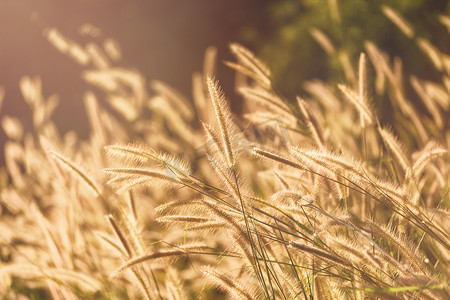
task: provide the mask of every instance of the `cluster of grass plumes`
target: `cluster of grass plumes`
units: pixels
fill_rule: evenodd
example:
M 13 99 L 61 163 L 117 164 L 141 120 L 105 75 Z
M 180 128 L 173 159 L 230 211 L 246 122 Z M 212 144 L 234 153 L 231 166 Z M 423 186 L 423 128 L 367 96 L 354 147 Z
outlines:
M 104 92 L 104 106 L 100 105 L 94 92 L 86 92 L 85 102 L 92 130 L 89 140 L 81 140 L 72 132 L 61 137 L 50 117 L 56 103 L 54 98 L 43 98 L 40 79 L 24 77 L 21 82 L 23 94 L 33 111 L 35 134 L 24 134 L 19 121 L 4 117 L 1 124 L 11 140 L 5 145 L 6 169 L 0 175 L 1 235 L 0 293 L 7 296 L 50 297 L 57 299 L 98 298 L 164 299 L 215 298 L 225 294 L 234 299 L 386 299 L 449 299 L 450 261 L 449 195 L 450 99 L 450 58 L 421 38 L 417 41 L 441 74 L 442 82 L 427 81 L 411 76 L 411 85 L 404 83 L 399 60 L 390 61 L 374 44 L 367 43 L 367 55 L 361 54 L 354 81 L 334 87 L 318 81 L 305 83 L 311 96 L 288 101 L 271 89 L 271 72 L 248 50 L 237 44 L 230 46 L 237 62 L 227 64 L 240 72 L 237 89 L 246 101 L 244 118 L 233 116 L 223 93 L 213 75 L 215 50 L 208 50 L 203 74 L 194 74 L 192 103 L 161 82 L 151 82 L 149 90 L 143 77 L 138 72 L 115 67 L 120 53 L 113 42 L 103 49 L 92 44 L 84 48 L 70 41 L 53 28 L 46 35 L 56 47 L 87 67 L 82 77 Z M 371 65 L 376 71 L 377 93 L 388 93 L 396 112 L 391 125 L 382 124 L 370 101 L 366 71 Z M 407 99 L 410 86 L 420 96 L 429 112 L 422 113 Z M 400 16 L 385 8 L 387 16 L 401 25 Z M 443 17 L 442 23 L 448 26 L 450 19 Z

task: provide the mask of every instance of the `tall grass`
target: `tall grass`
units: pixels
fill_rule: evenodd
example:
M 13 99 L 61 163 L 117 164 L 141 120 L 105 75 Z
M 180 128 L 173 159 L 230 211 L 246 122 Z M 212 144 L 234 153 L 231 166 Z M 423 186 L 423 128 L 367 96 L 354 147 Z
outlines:
M 20 122 L 10 116 L 2 118 L 2 126 L 10 139 L 5 145 L 6 168 L 0 172 L 1 234 L 0 294 L 5 298 L 104 299 L 114 298 L 147 299 L 214 299 L 225 296 L 242 299 L 449 299 L 450 269 L 449 187 L 450 107 L 450 58 L 421 37 L 415 39 L 443 79 L 435 82 L 420 79 L 420 74 L 404 76 L 399 58 L 391 60 L 373 43 L 367 42 L 356 69 L 342 60 L 348 74 L 357 74 L 352 81 L 334 86 L 319 81 L 305 82 L 307 96 L 294 101 L 285 99 L 272 89 L 270 70 L 247 49 L 237 44 L 230 47 L 237 61 L 226 63 L 240 73 L 236 88 L 245 100 L 245 115 L 234 117 L 213 73 L 215 50 L 207 50 L 204 74 L 193 75 L 193 100 L 189 101 L 164 83 L 153 81 L 149 86 L 139 72 L 115 66 L 121 52 L 111 40 L 105 50 L 92 44 L 84 49 L 52 28 L 47 36 L 51 43 L 87 68 L 82 77 L 94 87 L 103 91 L 101 105 L 95 92 L 87 91 L 85 101 L 91 127 L 90 139 L 81 141 L 73 131 L 61 136 L 51 118 L 56 100 L 43 96 L 40 78 L 24 77 L 20 83 L 23 95 L 33 111 L 34 133 L 24 133 Z M 377 94 L 388 93 L 395 116 L 390 124 L 383 124 L 368 91 L 373 83 Z M 383 6 L 383 11 L 409 38 L 415 38 L 413 28 L 392 9 Z M 339 55 L 323 33 L 313 30 L 313 34 L 331 55 Z M 408 99 L 412 91 L 417 93 L 427 111 L 422 111 Z M 368 80 L 367 71 L 375 69 L 374 83 Z M 450 18 L 442 16 L 442 23 L 448 26 Z

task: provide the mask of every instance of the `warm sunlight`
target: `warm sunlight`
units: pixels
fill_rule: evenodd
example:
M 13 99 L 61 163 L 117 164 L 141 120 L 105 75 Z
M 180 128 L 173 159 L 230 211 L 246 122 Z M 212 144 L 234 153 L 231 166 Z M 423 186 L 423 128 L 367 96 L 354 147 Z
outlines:
M 0 299 L 444 299 L 450 299 L 450 155 L 450 16 L 450 5 L 434 1 L 337 1 L 234 1 L 92 1 L 74 0 L 64 5 L 47 0 L 41 5 L 27 1 L 0 1 L 0 20 L 13 27 L 0 27 L 0 142 L 4 158 L 0 165 Z

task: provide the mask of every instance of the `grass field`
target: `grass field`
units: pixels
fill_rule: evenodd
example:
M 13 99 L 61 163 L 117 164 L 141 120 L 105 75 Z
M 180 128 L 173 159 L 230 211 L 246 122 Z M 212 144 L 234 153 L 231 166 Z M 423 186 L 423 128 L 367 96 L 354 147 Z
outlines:
M 247 49 L 239 44 L 229 45 L 236 60 L 225 63 L 236 71 L 236 96 L 244 99 L 243 115 L 234 115 L 214 73 L 217 52 L 212 48 L 207 49 L 202 73 L 192 74 L 192 100 L 160 81 L 148 81 L 137 71 L 111 65 L 120 61 L 120 51 L 112 39 L 101 46 L 82 47 L 52 28 L 45 36 L 53 46 L 85 67 L 82 76 L 94 89 L 85 93 L 84 101 L 91 128 L 89 139 L 81 140 L 74 131 L 61 136 L 51 117 L 58 101 L 42 93 L 43 82 L 37 77 L 23 77 L 20 84 L 23 97 L 33 111 L 34 132 L 25 132 L 17 118 L 4 116 L 0 122 L 9 139 L 5 145 L 5 167 L 0 170 L 0 294 L 3 299 L 369 299 L 449 299 L 450 259 L 449 185 L 450 181 L 450 57 L 414 32 L 413 26 L 387 6 L 382 11 L 405 35 L 413 40 L 439 76 L 437 81 L 424 80 L 420 74 L 403 74 L 401 57 L 390 57 L 368 40 L 358 62 L 349 62 L 344 54 L 335 52 L 327 35 L 317 29 L 310 32 L 329 54 L 340 57 L 347 81 L 335 86 L 318 80 L 302 83 L 309 94 L 293 99 L 285 99 L 273 88 L 270 70 Z M 374 99 L 382 96 L 388 99 L 392 112 L 391 120 L 382 120 Z M 440 22 L 450 30 L 450 18 L 441 15 Z M 411 96 L 421 100 L 413 103 Z

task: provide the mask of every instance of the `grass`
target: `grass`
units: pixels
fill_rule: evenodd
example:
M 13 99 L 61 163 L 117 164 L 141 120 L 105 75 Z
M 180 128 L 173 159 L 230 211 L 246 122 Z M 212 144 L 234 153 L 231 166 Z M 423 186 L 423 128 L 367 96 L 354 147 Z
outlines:
M 317 81 L 304 83 L 309 97 L 288 101 L 272 89 L 270 71 L 247 49 L 237 44 L 230 47 L 237 61 L 226 63 L 239 73 L 236 88 L 245 100 L 245 114 L 237 117 L 231 113 L 226 97 L 211 72 L 216 52 L 209 48 L 205 65 L 206 74 L 193 75 L 194 98 L 190 101 L 162 82 L 152 82 L 149 90 L 139 72 L 113 66 L 109 53 L 119 53 L 112 43 L 104 54 L 98 46 L 93 53 L 71 42 L 53 28 L 48 41 L 88 68 L 82 76 L 86 81 L 104 92 L 102 106 L 93 92 L 86 92 L 85 103 L 91 126 L 90 138 L 82 141 L 72 132 L 61 137 L 50 117 L 56 103 L 42 95 L 40 78 L 24 77 L 21 81 L 23 96 L 32 109 L 35 132 L 24 134 L 20 122 L 10 116 L 2 118 L 2 126 L 10 139 L 5 145 L 6 166 L 0 173 L 1 234 L 0 293 L 5 298 L 103 299 L 118 298 L 141 299 L 215 299 L 223 296 L 241 299 L 449 299 L 450 236 L 449 219 L 450 75 L 449 58 L 420 36 L 415 40 L 439 72 L 442 81 L 428 81 L 402 73 L 400 59 L 391 60 L 374 44 L 366 42 L 366 53 L 361 54 L 357 70 L 346 70 L 357 74 L 353 81 L 333 86 Z M 374 83 L 376 95 L 388 95 L 394 111 L 390 124 L 384 124 L 369 97 L 370 84 L 367 74 L 369 68 L 375 69 Z M 415 38 L 412 26 L 390 8 L 383 7 L 384 13 L 410 38 Z M 426 110 L 408 100 L 411 92 L 416 92 Z M 442 16 L 442 23 L 448 25 L 449 19 Z M 342 55 L 329 50 L 329 55 Z

